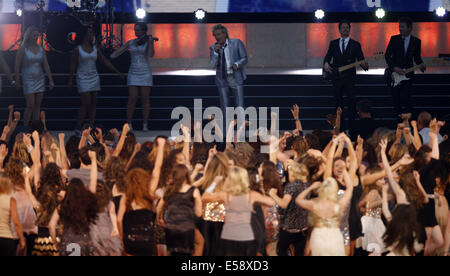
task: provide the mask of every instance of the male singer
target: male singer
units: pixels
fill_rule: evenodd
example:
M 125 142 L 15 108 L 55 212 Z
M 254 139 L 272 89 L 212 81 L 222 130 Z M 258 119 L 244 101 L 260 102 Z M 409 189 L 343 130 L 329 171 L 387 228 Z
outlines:
M 246 77 L 244 70 L 244 67 L 248 62 L 246 50 L 244 45 L 240 39 L 229 39 L 227 28 L 220 24 L 218 24 L 212 28 L 212 33 L 217 42 L 210 47 L 210 62 L 211 66 L 216 68 L 216 76 L 215 80 L 219 90 L 220 104 L 224 118 L 223 118 L 226 123 L 226 109 L 229 105 L 229 89 L 233 92 L 235 103 L 235 107 L 240 107 L 245 108 L 244 103 L 244 93 L 243 84 Z M 225 134 L 226 129 L 224 129 Z

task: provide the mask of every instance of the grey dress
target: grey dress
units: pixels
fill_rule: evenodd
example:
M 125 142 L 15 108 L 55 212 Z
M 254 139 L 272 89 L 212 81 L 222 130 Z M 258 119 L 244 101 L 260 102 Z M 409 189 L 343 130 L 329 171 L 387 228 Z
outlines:
M 30 49 L 25 48 L 22 66 L 22 80 L 23 90 L 24 94 L 40 93 L 45 91 L 45 76 L 42 68 L 42 64 L 44 59 L 44 51 L 40 46 L 37 54 L 36 54 L 29 50 Z
M 148 42 L 147 42 L 142 45 L 137 45 L 134 39 L 130 44 L 129 50 L 131 57 L 131 63 L 128 74 L 127 81 L 127 86 L 153 86 L 152 70 L 149 64 L 147 52 L 147 48 Z

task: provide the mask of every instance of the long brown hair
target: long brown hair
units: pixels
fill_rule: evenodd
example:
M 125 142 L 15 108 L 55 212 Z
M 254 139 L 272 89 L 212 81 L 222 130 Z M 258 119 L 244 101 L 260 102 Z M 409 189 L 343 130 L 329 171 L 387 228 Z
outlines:
M 97 200 L 94 194 L 87 190 L 86 187 L 81 180 L 77 178 L 73 178 L 68 186 L 67 192 L 61 204 L 60 212 L 60 218 L 64 226 L 64 229 L 70 228 L 77 234 L 84 234 L 89 232 L 90 225 L 95 222 L 98 216 L 98 207 Z
M 10 158 L 6 165 L 5 170 L 5 171 L 7 175 L 11 181 L 14 187 L 15 188 L 19 188 L 24 189 L 25 187 L 25 180 L 23 176 L 23 171 L 24 165 L 20 159 L 14 158 Z
M 419 224 L 417 218 L 416 209 L 411 205 L 400 204 L 402 205 L 397 205 L 392 214 L 392 219 L 387 225 L 386 230 L 383 237 L 386 247 L 390 247 L 394 246 L 393 249 L 394 252 L 402 252 L 405 247 L 411 255 L 414 255 L 414 244 L 416 239 L 420 241 L 420 231 Z
M 182 186 L 185 181 L 188 185 L 192 185 L 191 181 L 189 169 L 184 165 L 180 164 L 176 164 L 173 168 L 171 172 L 171 180 L 164 194 L 164 201 L 165 203 L 164 210 L 166 207 L 169 199 L 179 192 Z
M 228 176 L 229 168 L 228 159 L 226 155 L 221 152 L 217 152 L 211 159 L 207 167 L 203 177 L 201 181 L 200 180 L 200 185 L 201 189 L 206 190 L 213 181 L 216 176 L 223 176 L 224 180 Z M 223 184 L 216 187 L 214 191 L 221 191 L 223 188 Z
M 52 215 L 58 204 L 58 193 L 63 187 L 64 183 L 63 183 L 59 167 L 54 163 L 49 163 L 44 169 L 41 176 L 40 182 L 40 186 L 38 190 L 36 199 L 37 199 L 40 205 L 40 211 L 38 217 L 37 224 L 40 226 L 47 226 L 50 221 Z
M 149 185 L 151 178 L 150 174 L 144 170 L 139 168 L 136 168 L 131 170 L 126 174 L 125 181 L 127 187 L 126 196 L 126 209 L 131 210 L 132 203 L 134 202 L 139 205 L 147 209 L 152 210 L 153 208 L 153 201 L 151 197 L 149 191 Z
M 106 165 L 105 169 L 103 173 L 103 179 L 105 180 L 105 184 L 112 190 L 115 184 L 116 188 L 119 192 L 125 193 L 126 191 L 125 176 L 125 168 L 118 157 L 111 157 Z
M 278 189 L 277 190 L 278 196 L 282 197 L 282 190 L 280 178 L 278 171 L 275 164 L 273 162 L 269 161 L 264 161 L 262 164 L 262 179 L 264 190 L 264 191 L 267 195 L 272 188 Z

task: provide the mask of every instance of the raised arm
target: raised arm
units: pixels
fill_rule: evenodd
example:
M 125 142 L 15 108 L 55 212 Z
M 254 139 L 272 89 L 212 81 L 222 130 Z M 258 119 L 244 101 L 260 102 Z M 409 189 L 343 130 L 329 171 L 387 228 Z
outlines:
M 64 133 L 60 133 L 58 134 L 59 142 L 59 147 L 61 155 L 62 166 L 63 170 L 69 170 L 70 168 L 67 156 L 67 154 L 65 146 L 65 135 Z
M 392 216 L 388 205 L 388 196 L 389 186 L 387 183 L 383 185 L 382 190 L 382 210 L 383 214 L 387 221 L 388 222 L 390 222 L 392 220 Z
M 116 147 L 112 155 L 114 157 L 120 156 L 119 155 L 122 150 L 125 142 L 126 137 L 130 130 L 128 123 L 124 124 L 122 132 Z
M 94 151 L 88 151 L 88 155 L 89 155 L 91 161 L 90 178 L 90 182 L 89 189 L 91 193 L 96 194 L 96 191 L 98 179 L 98 170 L 96 152 Z
M 325 179 L 332 176 L 333 163 L 335 151 L 338 144 L 341 136 L 337 136 L 339 137 L 333 139 L 332 142 L 331 146 L 328 152 L 328 156 L 327 157 L 325 170 L 323 178 Z
M 274 206 L 276 202 L 270 197 L 268 196 L 263 195 L 255 191 L 250 191 L 250 196 L 251 202 L 257 202 L 262 204 L 266 206 Z
M 357 140 L 357 144 L 355 152 L 356 152 L 357 159 L 357 163 L 358 169 L 361 166 L 363 158 L 364 150 L 363 146 L 364 144 L 364 139 L 359 135 L 358 134 Z
M 356 174 L 358 167 L 358 161 L 356 153 L 354 149 L 354 147 L 350 139 L 347 135 L 344 135 L 344 139 L 346 143 L 346 144 L 350 159 L 350 164 L 348 172 L 352 180 L 356 178 Z M 358 184 L 357 182 L 356 185 Z
M 159 138 L 155 141 L 157 145 L 157 154 L 154 167 L 152 173 L 152 175 L 150 183 L 150 187 L 149 192 L 150 190 L 150 196 L 153 198 L 158 185 L 159 180 L 161 172 L 161 168 L 164 161 L 164 149 L 166 141 L 164 138 Z
M 350 203 L 353 193 L 353 189 L 355 185 L 352 179 L 350 174 L 346 171 L 348 170 L 344 170 L 343 173 L 344 178 L 344 182 L 346 186 L 346 189 L 343 196 L 342 197 L 339 201 L 339 204 L 342 210 L 343 209 L 347 207 Z
M 90 134 L 91 130 L 90 126 L 88 129 L 83 130 L 81 138 L 79 144 L 78 149 L 80 150 L 86 146 L 87 145 L 88 137 Z
M 112 53 L 110 57 L 112 59 L 114 59 L 118 57 L 123 54 L 126 50 L 128 50 L 129 47 L 132 41 L 133 40 L 131 40 L 127 42 L 123 45 L 117 50 Z
M 404 193 L 401 188 L 400 186 L 395 180 L 392 172 L 386 155 L 387 140 L 385 137 L 384 139 L 380 141 L 380 148 L 383 165 L 387 176 L 389 181 L 389 183 L 393 190 L 396 197 L 397 203 L 401 203 L 405 202 L 406 198 L 401 197 Z
M 313 191 L 317 189 L 321 186 L 321 182 L 314 182 L 312 185 L 299 194 L 295 200 L 295 203 L 300 207 L 307 210 L 312 211 L 313 211 L 314 207 L 314 201 L 306 199 L 309 194 Z
M 338 135 L 340 132 L 341 125 L 342 109 L 341 107 L 337 107 L 336 114 L 336 118 L 335 125 L 333 129 L 333 134 Z
M 292 196 L 289 194 L 284 194 L 283 198 L 278 197 L 277 192 L 277 190 L 273 188 L 269 192 L 269 194 L 276 203 L 277 205 L 283 209 L 286 209 L 289 205 L 290 201 L 292 200 Z
M 424 198 L 424 202 L 426 205 L 429 201 L 428 195 L 426 191 L 424 189 L 421 183 L 420 179 L 420 175 L 417 171 L 413 171 L 413 173 L 416 183 L 418 189 Z
M 302 131 L 303 131 L 302 125 L 300 120 L 299 117 L 299 107 L 296 103 L 291 110 L 292 116 L 293 114 L 293 119 L 295 120 L 296 128 L 297 130 Z
M 417 122 L 415 121 L 411 121 L 411 125 L 413 129 L 413 143 L 416 150 L 420 149 L 421 145 L 422 147 L 422 142 L 420 136 L 417 126 Z
M 435 159 L 439 159 L 439 149 L 438 136 L 440 128 L 446 124 L 443 122 L 437 122 L 436 118 L 434 118 L 430 123 L 430 133 L 429 131 L 430 142 L 429 144 L 432 150 L 431 155 L 431 157 Z
M 187 167 L 189 167 L 188 165 L 190 162 L 190 148 L 191 136 L 191 132 L 189 128 L 183 125 L 182 124 L 181 128 L 184 136 L 182 152 L 184 156 L 187 163 Z

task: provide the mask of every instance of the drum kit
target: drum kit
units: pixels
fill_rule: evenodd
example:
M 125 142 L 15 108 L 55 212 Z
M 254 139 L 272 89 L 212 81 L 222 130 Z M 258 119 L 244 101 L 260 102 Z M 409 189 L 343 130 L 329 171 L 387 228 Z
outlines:
M 95 33 L 95 43 L 105 50 L 112 50 L 122 45 L 121 40 L 114 36 L 113 32 L 114 24 L 114 9 L 112 4 L 113 0 L 79 0 L 79 6 L 68 7 L 66 12 L 44 12 L 45 0 L 39 0 L 37 6 L 37 10 L 39 14 L 39 24 L 40 30 L 43 34 L 43 43 L 53 51 L 60 53 L 68 53 L 74 49 L 77 36 L 85 26 L 92 26 Z M 103 35 L 102 33 L 102 22 L 107 24 Z

